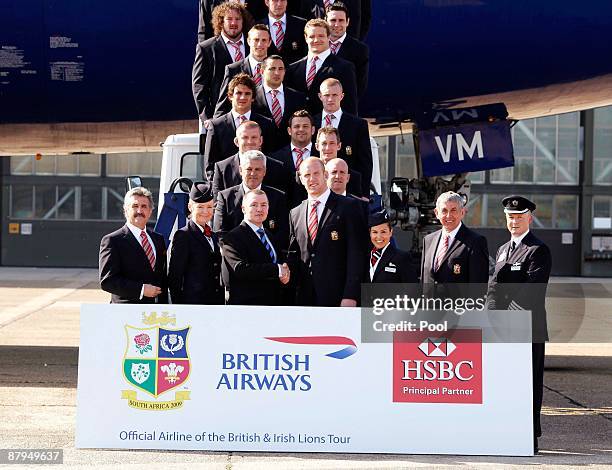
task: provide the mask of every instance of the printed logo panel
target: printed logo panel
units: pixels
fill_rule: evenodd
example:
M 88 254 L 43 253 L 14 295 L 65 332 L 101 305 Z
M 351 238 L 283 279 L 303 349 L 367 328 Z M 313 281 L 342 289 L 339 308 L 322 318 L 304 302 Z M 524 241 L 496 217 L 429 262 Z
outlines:
M 443 335 L 433 336 L 431 332 L 396 332 L 394 336 L 393 357 L 393 402 L 434 403 L 482 404 L 482 331 L 475 329 L 453 330 Z

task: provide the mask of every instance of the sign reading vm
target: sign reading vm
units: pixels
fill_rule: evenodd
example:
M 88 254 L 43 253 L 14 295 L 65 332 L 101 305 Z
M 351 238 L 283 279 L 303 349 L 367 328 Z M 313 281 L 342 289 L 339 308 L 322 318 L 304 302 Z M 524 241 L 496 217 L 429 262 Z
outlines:
M 513 150 L 510 131 L 510 122 L 506 120 L 491 122 L 485 122 L 455 126 L 448 126 L 420 131 L 418 137 L 423 173 L 427 177 L 479 171 L 514 166 Z

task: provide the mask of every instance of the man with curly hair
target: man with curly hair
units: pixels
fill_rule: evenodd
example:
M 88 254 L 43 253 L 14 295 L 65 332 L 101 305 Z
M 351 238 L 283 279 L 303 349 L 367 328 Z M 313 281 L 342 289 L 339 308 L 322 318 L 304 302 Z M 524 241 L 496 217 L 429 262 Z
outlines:
M 244 59 L 249 53 L 249 47 L 245 40 L 243 31 L 248 31 L 253 23 L 252 17 L 243 4 L 236 1 L 228 1 L 214 8 L 212 15 L 213 37 L 197 44 L 195 58 L 192 73 L 192 90 L 198 114 L 203 122 L 213 117 L 215 106 L 218 100 L 226 65 Z

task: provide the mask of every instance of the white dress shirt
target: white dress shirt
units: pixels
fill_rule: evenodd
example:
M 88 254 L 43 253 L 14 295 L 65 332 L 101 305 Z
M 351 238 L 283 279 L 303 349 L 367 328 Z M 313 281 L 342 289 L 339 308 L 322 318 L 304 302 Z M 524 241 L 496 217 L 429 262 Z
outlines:
M 257 61 L 250 53 L 247 59 L 252 72 L 252 77 L 254 77 L 256 73 L 256 68 L 257 64 L 261 64 L 261 62 Z M 260 67 L 260 74 L 262 74 L 263 70 L 262 71 Z M 263 79 L 263 74 L 262 76 L 262 81 Z
M 292 150 L 295 148 L 299 148 L 303 150 L 302 161 L 311 156 L 312 142 L 311 142 L 307 145 L 304 147 L 300 147 L 291 142 L 291 152 L 294 165 L 295 168 L 297 164 L 297 157 L 296 153 Z
M 256 225 L 245 219 L 244 220 L 246 223 L 253 231 L 259 240 L 261 240 L 260 236 L 257 232 L 260 228 L 264 228 L 263 225 L 260 227 Z M 275 257 L 278 260 L 277 252 L 276 251 L 271 240 L 270 239 L 266 234 L 265 236 L 267 241 L 271 247 Z M 278 266 L 279 277 L 282 277 L 282 271 L 281 266 L 280 264 L 276 265 Z M 269 261 L 272 262 L 272 260 Z
M 142 229 L 126 221 L 126 224 L 130 231 L 136 239 L 138 243 L 142 246 L 141 235 Z M 153 241 L 145 229 L 144 231 L 149 242 L 152 248 L 155 259 L 157 258 L 156 249 Z M 142 299 L 144 296 L 144 282 L 143 284 L 140 293 L 139 299 Z
M 205 234 L 205 237 L 211 247 L 211 248 L 214 252 L 215 246 L 214 248 L 214 243 L 211 237 L 207 237 Z M 192 220 L 197 227 L 198 227 L 202 234 L 204 234 L 204 227 L 200 225 L 192 219 Z
M 439 253 L 443 246 L 443 236 L 449 236 L 449 240 L 447 252 L 449 251 L 458 232 L 462 225 L 461 221 L 458 226 L 451 232 L 447 233 L 443 227 L 442 230 L 442 234 L 435 253 L 434 252 L 433 262 L 432 266 L 435 265 L 435 261 L 437 257 L 438 253 Z
M 514 242 L 515 244 L 515 248 L 519 246 L 522 241 L 529 232 L 529 230 L 528 229 L 525 233 L 518 237 L 511 237 L 511 242 Z
M 285 104 L 284 92 L 283 83 L 276 89 L 278 92 L 276 96 L 279 102 L 282 114 L 284 114 Z M 263 88 L 265 95 L 266 101 L 268 105 L 270 112 L 272 111 L 272 103 L 273 95 L 271 92 L 273 89 L 264 83 L 263 84 Z
M 231 112 L 232 117 L 234 121 L 235 127 L 237 129 L 241 123 L 241 120 L 238 118 L 242 115 L 232 109 Z M 251 113 L 251 110 L 243 114 L 246 118 L 246 120 L 250 120 Z
M 241 37 L 235 40 L 229 39 L 222 31 L 221 35 L 225 43 L 226 47 L 229 52 L 233 62 L 236 62 L 235 58 L 236 56 L 236 51 L 235 47 L 227 43 L 232 42 L 237 42 L 241 41 L 242 43 L 240 46 L 241 53 L 243 58 L 246 57 L 245 42 L 244 35 L 241 35 Z
M 331 122 L 333 127 L 338 128 L 343 112 L 341 108 L 339 108 L 336 112 L 330 113 L 323 111 L 322 113 L 321 128 L 326 126 L 326 119 L 325 119 L 327 115 L 333 115 L 334 117 Z
M 317 219 L 319 224 L 327 201 L 329 197 L 331 192 L 329 188 L 321 195 L 317 198 L 308 197 L 308 201 L 307 224 L 308 222 L 308 217 L 310 213 L 311 208 L 314 201 L 318 201 L 321 203 L 317 207 Z
M 334 41 L 333 41 L 336 45 L 337 43 L 337 50 L 336 54 L 338 53 L 345 39 L 346 39 L 347 33 L 344 33 L 338 40 Z M 330 37 L 330 39 L 330 44 L 332 41 Z M 331 44 L 330 46 L 330 51 L 331 49 Z
M 389 242 L 382 250 L 380 256 L 376 262 L 374 266 L 372 266 L 370 262 L 370 268 L 369 272 L 371 281 L 373 280 L 373 277 L 378 266 L 386 250 L 390 244 Z
M 306 77 L 308 77 L 308 73 L 310 69 L 312 60 L 317 55 L 318 59 L 316 63 L 316 72 L 317 74 L 323 63 L 331 53 L 331 49 L 327 49 L 327 50 L 319 54 L 308 54 L 308 56 L 306 66 Z
M 274 18 L 268 14 L 269 26 L 269 30 L 271 34 L 272 40 L 275 46 L 278 48 L 278 44 L 276 42 L 277 27 L 273 24 L 279 21 L 281 22 L 281 28 L 284 34 L 286 34 L 286 26 L 287 22 L 286 13 L 279 19 Z

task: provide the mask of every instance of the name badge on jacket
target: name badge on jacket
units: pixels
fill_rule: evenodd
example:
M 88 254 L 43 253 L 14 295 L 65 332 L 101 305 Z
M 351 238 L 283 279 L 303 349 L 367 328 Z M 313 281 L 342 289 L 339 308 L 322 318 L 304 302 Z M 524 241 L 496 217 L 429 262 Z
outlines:
M 511 271 L 520 271 L 522 263 L 520 262 L 516 262 L 518 263 L 514 263 L 511 267 Z
M 396 273 L 396 268 L 394 267 L 386 266 L 384 270 L 387 272 Z

